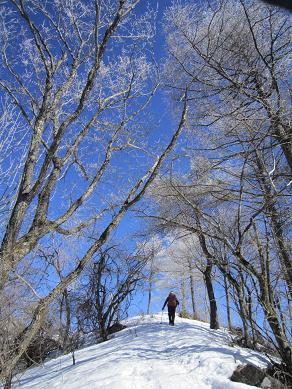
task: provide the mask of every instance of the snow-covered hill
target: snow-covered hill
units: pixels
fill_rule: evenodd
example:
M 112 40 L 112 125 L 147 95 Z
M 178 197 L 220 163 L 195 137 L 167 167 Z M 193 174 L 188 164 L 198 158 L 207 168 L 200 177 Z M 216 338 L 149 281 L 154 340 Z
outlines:
M 229 378 L 237 365 L 249 362 L 264 367 L 267 361 L 261 354 L 245 349 L 228 346 L 230 338 L 226 330 L 210 330 L 207 324 L 186 319 L 177 318 L 175 327 L 170 327 L 166 322 L 166 316 L 160 323 L 160 316 L 156 315 L 154 317 L 132 318 L 127 321 L 128 328 L 116 334 L 114 338 L 106 342 L 83 349 L 76 352 L 76 365 L 72 367 L 72 359 L 70 355 L 65 356 L 46 362 L 43 366 L 27 370 L 14 384 L 13 388 L 34 389 L 51 389 L 55 388 L 66 389 L 183 389 L 222 389 L 253 388 L 244 384 L 230 382 Z

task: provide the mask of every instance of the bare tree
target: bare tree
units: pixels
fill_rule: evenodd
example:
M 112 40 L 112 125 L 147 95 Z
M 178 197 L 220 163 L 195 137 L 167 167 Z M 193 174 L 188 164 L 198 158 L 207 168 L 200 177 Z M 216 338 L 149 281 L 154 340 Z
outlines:
M 187 231 L 202 235 L 207 242 L 206 246 L 215 263 L 228 278 L 236 292 L 239 310 L 242 318 L 246 338 L 255 334 L 254 312 L 260 307 L 271 332 L 270 340 L 274 343 L 286 366 L 286 371 L 291 375 L 291 333 L 287 329 L 283 315 L 283 306 L 288 307 L 287 291 L 291 290 L 291 252 L 288 247 L 290 242 L 291 210 L 290 194 L 292 161 L 291 144 L 291 96 L 290 92 L 291 52 L 290 38 L 291 20 L 289 13 L 274 7 L 269 7 L 257 1 L 238 0 L 234 2 L 215 1 L 202 4 L 176 3 L 166 12 L 165 27 L 170 55 L 165 67 L 165 74 L 168 79 L 167 89 L 175 101 L 180 90 L 188 84 L 189 92 L 190 112 L 189 116 L 190 140 L 188 147 L 188 155 L 199 150 L 209 162 L 202 167 L 197 159 L 191 162 L 196 173 L 193 178 L 178 180 L 177 188 L 181 194 L 182 206 L 172 218 L 160 214 L 161 221 L 170 226 L 183 228 Z M 193 210 L 199 219 L 201 227 L 190 218 L 185 217 L 186 206 Z M 220 252 L 214 249 L 214 240 L 227 251 L 228 264 Z M 204 192 L 208 203 L 197 200 L 199 191 Z M 202 181 L 198 181 L 197 176 L 203 176 L 208 169 L 210 173 Z M 207 131 L 209 136 L 203 142 L 203 136 Z
M 210 309 L 210 327 L 217 330 L 219 326 L 217 311 L 217 305 L 213 286 L 212 275 L 212 271 L 214 263 L 214 257 L 207 248 L 206 238 L 203 232 L 200 217 L 200 208 L 198 204 L 203 202 L 208 203 L 208 200 L 203 200 L 203 196 L 207 198 L 206 190 L 200 187 L 200 180 L 197 180 L 195 187 L 190 189 L 185 183 L 171 176 L 170 179 L 165 179 L 157 180 L 155 186 L 152 190 L 153 199 L 160 205 L 157 211 L 157 216 L 149 215 L 159 221 L 161 226 L 167 229 L 181 227 L 191 225 L 193 229 L 185 228 L 185 232 L 191 231 L 196 233 L 200 247 L 200 251 L 203 255 L 205 261 L 195 265 L 202 272 L 209 299 Z
M 200 304 L 198 296 L 198 290 L 204 282 L 204 272 L 206 268 L 206 262 L 204 256 L 201 251 L 199 241 L 196 236 L 188 234 L 184 234 L 180 231 L 174 230 L 169 238 L 170 244 L 167 250 L 169 257 L 169 261 L 173 262 L 175 267 L 177 265 L 177 273 L 179 277 L 179 282 L 185 295 L 190 296 L 191 315 L 194 319 L 199 318 L 199 312 L 198 308 Z M 182 300 L 181 314 L 189 315 L 190 310 L 187 308 L 189 300 L 185 296 Z
M 27 134 L 27 129 L 23 129 L 20 124 L 19 118 L 20 116 L 15 106 L 6 99 L 2 99 L 0 102 L 0 125 L 1 129 L 0 138 L 0 180 L 1 182 L 0 197 L 1 231 L 7 220 L 11 204 L 11 199 L 15 192 L 17 185 L 18 171 L 23 167 L 25 152 L 23 149 L 23 140 Z M 17 154 L 18 158 L 14 158 Z
M 269 215 L 264 216 L 265 206 L 254 209 L 251 216 L 249 207 L 245 208 L 240 197 L 235 205 L 231 205 L 230 199 L 217 200 L 218 190 L 215 177 L 211 178 L 210 173 L 201 171 L 201 179 L 194 185 L 191 180 L 188 185 L 186 176 L 183 180 L 172 177 L 169 183 L 166 179 L 160 180 L 152 190 L 153 196 L 159 204 L 160 211 L 155 215 L 148 215 L 166 228 L 175 228 L 185 232 L 193 233 L 198 236 L 202 250 L 207 260 L 207 265 L 205 275 L 206 285 L 208 281 L 207 277 L 213 265 L 217 267 L 226 275 L 236 291 L 238 308 L 243 325 L 245 345 L 250 345 L 250 329 L 253 338 L 260 325 L 255 323 L 253 315 L 253 305 L 259 304 L 271 331 L 270 339 L 275 338 L 276 342 L 271 341 L 276 347 L 286 367 L 286 372 L 291 375 L 291 348 L 290 344 L 291 334 L 287 328 L 281 305 L 287 305 L 283 291 L 283 284 L 279 280 L 287 281 L 278 270 L 279 257 L 274 245 L 274 258 L 270 258 L 270 250 L 269 233 L 262 228 L 262 224 L 266 221 L 266 227 Z M 226 255 L 222 256 L 213 241 L 218 242 L 233 258 L 233 263 L 225 263 Z M 212 290 L 210 287 L 210 308 L 213 298 Z M 216 319 L 216 307 L 213 307 L 213 314 Z M 261 231 L 261 239 L 256 235 Z M 169 198 L 165 202 L 165 194 Z M 277 300 L 281 294 L 281 302 Z M 254 249 L 252 242 L 256 242 Z
M 103 341 L 107 340 L 115 325 L 119 324 L 120 321 L 125 318 L 132 295 L 138 283 L 143 279 L 143 275 L 142 271 L 146 263 L 138 252 L 131 254 L 124 252 L 118 246 L 109 246 L 99 252 L 87 273 L 88 283 L 83 285 L 83 290 L 84 294 L 81 302 L 78 308 L 80 320 L 83 324 L 83 328 L 87 329 L 87 332 L 94 332 L 97 338 L 102 338 Z
M 63 352 L 68 352 L 72 347 L 71 331 L 72 329 L 72 304 L 70 291 L 67 286 L 56 299 L 57 306 L 56 312 L 59 316 L 58 341 Z M 46 272 L 53 278 L 55 273 L 57 277 L 56 283 L 61 282 L 66 274 L 66 263 L 71 259 L 62 248 L 61 244 L 56 242 L 52 236 L 50 243 L 50 247 L 40 247 L 37 253 L 40 259 L 46 263 Z
M 281 148 L 291 172 L 292 168 L 291 129 L 291 95 L 289 91 L 291 87 L 289 74 L 291 70 L 291 49 L 290 40 L 291 16 L 277 7 L 269 7 L 258 1 L 237 0 L 233 2 L 226 2 L 218 0 L 202 4 L 190 2 L 184 4 L 176 3 L 167 11 L 165 25 L 170 56 L 165 68 L 166 74 L 169 78 L 169 90 L 174 94 L 183 88 L 186 83 L 191 85 L 189 96 L 193 108 L 190 118 L 190 125 L 197 131 L 200 126 L 209 131 L 212 127 L 217 129 L 216 139 L 222 142 L 229 152 L 236 153 L 236 144 L 232 138 L 236 132 L 244 141 L 256 140 L 258 148 L 267 137 L 275 153 Z M 241 127 L 243 122 L 252 128 L 256 120 L 256 129 L 244 135 Z M 210 147 L 217 147 L 212 142 L 214 135 L 210 137 Z
M 61 281 L 52 288 L 47 295 L 39 299 L 31 321 L 23 331 L 17 351 L 10 361 L 1 365 L 1 378 L 10 377 L 17 363 L 38 330 L 50 304 L 61 293 L 79 276 L 92 257 L 108 239 L 127 211 L 140 200 L 157 174 L 164 160 L 173 148 L 184 126 L 187 109 L 185 98 L 183 112 L 177 129 L 166 146 L 151 155 L 147 154 L 147 132 L 137 123 L 158 85 L 156 68 L 152 61 L 147 45 L 153 34 L 152 22 L 154 14 L 150 11 L 140 17 L 134 12 L 139 0 L 118 0 L 109 2 L 91 1 L 61 2 L 57 0 L 52 5 L 36 0 L 11 0 L 1 4 L 1 69 L 5 69 L 5 76 L 0 79 L 1 92 L 16 109 L 20 127 L 26 129 L 24 138 L 15 137 L 21 146 L 15 157 L 24 163 L 16 173 L 15 186 L 7 199 L 9 211 L 1 232 L 1 249 L 0 287 L 4 292 L 14 271 L 28 258 L 41 240 L 49 239 L 50 234 L 56 234 L 60 239 L 79 233 L 89 227 L 93 229 L 95 237 L 94 243 L 85 237 L 83 250 Z M 120 162 L 125 158 L 132 162 L 140 155 L 148 155 L 142 168 L 134 162 L 132 170 Z M 9 122 L 7 129 L 13 131 L 13 123 Z M 117 174 L 122 178 L 117 181 Z
M 157 258 L 159 257 L 159 253 L 162 248 L 162 241 L 157 235 L 153 235 L 149 234 L 144 234 L 143 239 L 148 235 L 148 239 L 139 244 L 139 250 L 144 254 L 142 254 L 145 260 L 146 265 L 144 271 L 144 276 L 146 284 L 146 289 L 148 293 L 147 314 L 150 315 L 151 311 L 152 296 L 158 274 L 159 274 L 159 270 Z

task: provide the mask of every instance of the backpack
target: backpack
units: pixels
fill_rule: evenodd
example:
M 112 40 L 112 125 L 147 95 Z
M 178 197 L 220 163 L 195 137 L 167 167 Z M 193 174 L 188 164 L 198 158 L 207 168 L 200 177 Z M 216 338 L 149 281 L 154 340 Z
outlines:
M 168 297 L 168 306 L 171 307 L 175 307 L 177 306 L 176 299 L 176 295 L 174 294 L 170 294 Z

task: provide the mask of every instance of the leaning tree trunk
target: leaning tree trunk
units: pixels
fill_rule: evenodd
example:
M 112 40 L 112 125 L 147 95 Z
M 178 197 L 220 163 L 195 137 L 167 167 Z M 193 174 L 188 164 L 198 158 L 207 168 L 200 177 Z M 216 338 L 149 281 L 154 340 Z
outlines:
M 282 359 L 286 366 L 288 372 L 292 377 L 292 350 L 291 345 L 283 329 L 275 310 L 275 301 L 271 301 L 270 298 L 269 286 L 266 277 L 263 276 L 259 278 L 260 293 L 260 297 L 259 301 L 261 304 L 264 311 L 265 316 L 269 324 L 274 336 L 277 343 L 279 353 Z
M 264 194 L 265 206 L 267 215 L 271 221 L 272 230 L 273 234 L 276 244 L 280 261 L 282 267 L 284 279 L 286 281 L 290 297 L 292 300 L 292 260 L 289 248 L 286 242 L 288 240 L 285 236 L 283 225 L 283 221 L 280 216 L 276 206 L 276 195 L 273 191 L 271 187 L 270 180 L 267 176 L 265 167 L 261 153 L 257 149 L 256 154 L 256 159 L 257 165 L 259 172 L 259 180 L 262 184 L 264 190 Z M 289 147 L 291 148 L 291 144 Z
M 286 336 L 285 331 L 284 333 L 275 308 L 275 303 L 274 299 L 271 300 L 270 286 L 267 278 L 266 273 L 260 274 L 258 271 L 254 270 L 254 274 L 257 278 L 259 285 L 260 292 L 259 299 L 260 304 L 263 309 L 266 320 L 267 320 L 272 331 L 277 345 L 277 349 L 286 367 L 287 372 L 292 376 L 292 351 L 290 343 Z M 248 263 L 240 254 L 238 258 L 244 262 L 244 263 Z M 238 289 L 239 295 L 243 301 L 242 302 L 244 305 L 244 301 L 242 298 L 241 288 Z M 243 305 L 244 311 L 246 307 Z
M 275 293 L 273 293 L 270 281 L 270 274 L 269 263 L 263 254 L 262 246 L 259 237 L 258 230 L 254 222 L 253 226 L 255 234 L 255 242 L 258 249 L 259 259 L 260 257 L 261 272 L 256 275 L 259 283 L 260 293 L 259 301 L 263 309 L 266 318 L 269 324 L 277 343 L 279 353 L 287 367 L 287 371 L 292 375 L 292 352 L 291 345 L 287 336 L 285 328 L 285 320 L 282 314 L 282 310 L 280 305 L 280 301 Z M 268 192 L 268 185 L 264 188 L 268 194 L 267 200 L 273 228 L 273 218 L 276 217 L 275 222 L 279 222 L 278 216 L 273 202 L 270 197 L 270 192 Z M 291 288 L 289 288 L 289 277 L 287 272 L 284 278 L 286 279 L 288 292 L 288 302 L 289 300 L 289 294 L 291 297 Z M 278 232 L 281 236 L 281 242 L 283 238 L 283 232 L 281 226 Z M 285 269 L 287 270 L 284 265 L 283 269 L 285 274 Z M 277 308 L 280 316 L 280 318 L 277 313 Z M 258 167 L 261 167 L 260 162 Z
M 292 377 L 292 354 L 291 345 L 290 345 L 288 340 L 283 332 L 277 316 L 272 308 L 270 306 L 266 309 L 265 313 L 269 324 L 272 330 L 277 342 L 278 346 L 278 350 L 284 363 L 285 363 L 288 372 Z
M 283 124 L 277 115 L 276 117 L 271 117 L 274 128 L 274 132 L 273 137 L 277 140 L 281 147 L 285 156 L 287 162 L 290 168 L 291 174 L 292 172 L 292 146 L 291 125 L 290 127 Z
M 250 343 L 248 325 L 248 312 L 242 292 L 240 289 L 235 288 L 238 298 L 239 310 L 239 314 L 242 322 L 243 328 L 243 338 L 245 346 L 246 346 Z
M 239 283 L 232 275 L 227 267 L 219 263 L 218 262 L 218 266 L 219 269 L 228 280 L 233 287 L 237 298 L 235 299 L 234 299 L 236 304 L 237 302 L 238 306 L 238 312 L 240 317 L 242 321 L 243 331 L 243 337 L 244 343 L 245 345 L 249 344 L 248 318 L 248 311 L 245 302 L 243 291 L 243 285 L 239 284 Z

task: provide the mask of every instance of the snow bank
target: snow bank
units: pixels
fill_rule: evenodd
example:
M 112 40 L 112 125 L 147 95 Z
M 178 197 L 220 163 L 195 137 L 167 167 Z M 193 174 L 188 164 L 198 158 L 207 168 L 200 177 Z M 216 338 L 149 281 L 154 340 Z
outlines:
M 55 388 L 66 389 L 210 389 L 251 389 L 252 387 L 244 384 L 231 382 L 229 378 L 237 365 L 250 362 L 263 368 L 267 363 L 267 359 L 259 353 L 246 349 L 228 346 L 230 337 L 226 330 L 210 330 L 208 324 L 186 319 L 176 318 L 176 323 L 174 327 L 167 326 L 165 313 L 162 324 L 159 315 L 132 318 L 126 321 L 128 328 L 116 334 L 114 338 L 104 343 L 88 347 L 76 352 L 76 365 L 72 367 L 72 357 L 68 355 L 46 362 L 43 366 L 29 369 L 14 382 L 13 388 L 30 389 L 51 389 Z

